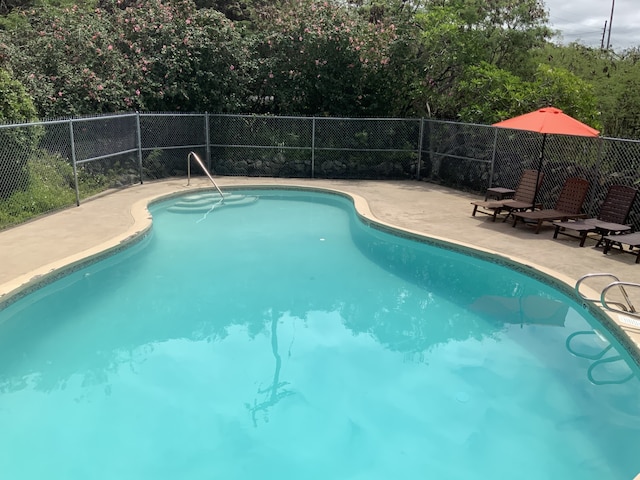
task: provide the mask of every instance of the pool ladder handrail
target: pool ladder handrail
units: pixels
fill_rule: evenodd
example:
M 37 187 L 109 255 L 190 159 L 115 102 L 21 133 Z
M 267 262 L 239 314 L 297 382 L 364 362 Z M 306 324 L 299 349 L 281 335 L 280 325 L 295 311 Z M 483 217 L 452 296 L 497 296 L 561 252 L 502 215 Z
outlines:
M 600 385 L 621 384 L 626 382 L 635 376 L 633 372 L 623 378 L 615 379 L 597 379 L 594 375 L 594 370 L 600 365 L 608 363 L 614 363 L 620 361 L 625 361 L 624 357 L 618 354 L 613 356 L 604 358 L 605 354 L 610 351 L 613 347 L 600 333 L 595 330 L 584 330 L 582 331 L 577 331 L 568 336 L 565 343 L 567 350 L 575 356 L 593 361 L 587 370 L 587 377 L 590 382 L 595 385 Z M 575 338 L 584 335 L 596 335 L 608 344 L 596 353 L 590 353 L 586 352 L 582 353 L 573 348 L 571 341 Z
M 195 152 L 191 151 L 187 157 L 187 186 L 190 186 L 191 170 L 190 165 L 192 156 L 198 164 L 214 186 L 224 202 L 224 197 L 223 193 L 216 183 L 215 181 L 202 161 Z
M 611 277 L 614 281 L 602 289 L 600 296 L 600 302 L 603 308 L 607 310 L 635 317 L 640 319 L 640 312 L 637 311 L 630 298 L 625 288 L 631 287 L 640 288 L 640 284 L 620 281 L 615 275 L 608 273 L 591 273 L 583 276 L 578 279 L 575 286 L 575 291 L 582 299 L 594 302 L 598 300 L 587 297 L 580 292 L 580 286 L 586 279 L 597 277 Z M 615 287 L 619 288 L 625 303 L 617 302 L 607 301 L 606 297 L 608 292 Z

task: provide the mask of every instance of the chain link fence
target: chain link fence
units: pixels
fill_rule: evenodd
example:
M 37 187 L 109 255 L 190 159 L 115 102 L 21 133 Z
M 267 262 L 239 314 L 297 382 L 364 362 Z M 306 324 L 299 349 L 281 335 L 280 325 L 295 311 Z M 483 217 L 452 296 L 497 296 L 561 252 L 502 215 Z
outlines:
M 490 186 L 515 187 L 523 170 L 540 168 L 543 136 L 535 133 L 470 124 L 423 119 L 294 117 L 187 113 L 146 113 L 102 116 L 26 124 L 0 125 L 0 228 L 19 223 L 35 216 L 75 204 L 97 193 L 146 181 L 186 175 L 188 152 L 195 151 L 214 175 L 304 178 L 366 179 L 408 179 L 425 180 L 465 191 L 481 194 Z M 565 180 L 575 175 L 590 180 L 591 188 L 585 204 L 585 212 L 595 217 L 610 185 L 621 184 L 640 188 L 640 141 L 605 138 L 591 138 L 551 135 L 546 138 L 541 170 L 545 175 L 538 199 L 546 207 L 552 207 Z M 630 217 L 635 230 L 640 230 L 640 207 L 637 200 Z M 196 167 L 191 174 L 201 174 Z

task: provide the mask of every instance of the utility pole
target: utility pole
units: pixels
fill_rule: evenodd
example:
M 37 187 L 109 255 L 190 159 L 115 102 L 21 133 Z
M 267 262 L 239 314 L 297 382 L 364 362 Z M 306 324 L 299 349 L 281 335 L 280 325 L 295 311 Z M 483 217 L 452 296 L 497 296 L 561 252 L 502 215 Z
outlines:
M 605 19 L 604 27 L 602 35 L 601 44 L 601 50 L 604 50 L 604 41 L 607 30 L 607 22 Z
M 613 18 L 615 4 L 615 0 L 612 0 L 612 5 L 609 23 L 609 29 L 608 33 L 606 49 L 609 50 L 610 46 L 611 30 L 611 29 Z

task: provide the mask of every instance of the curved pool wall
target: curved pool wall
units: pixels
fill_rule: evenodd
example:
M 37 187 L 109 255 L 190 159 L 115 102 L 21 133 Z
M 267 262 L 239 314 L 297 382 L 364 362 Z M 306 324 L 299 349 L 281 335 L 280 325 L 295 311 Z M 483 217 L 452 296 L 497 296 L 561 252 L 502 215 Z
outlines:
M 634 360 L 640 366 L 640 349 L 608 314 L 594 302 L 586 301 L 577 295 L 569 279 L 549 269 L 522 261 L 516 258 L 469 244 L 402 228 L 377 219 L 370 209 L 366 199 L 350 192 L 330 188 L 295 185 L 239 185 L 237 186 L 225 186 L 225 192 L 253 191 L 314 192 L 331 195 L 346 199 L 352 204 L 355 214 L 362 224 L 392 235 L 487 261 L 512 270 L 537 280 L 559 291 L 582 306 L 592 316 L 598 320 Z M 207 192 L 216 193 L 215 188 L 207 186 L 193 189 L 188 192 L 180 191 L 137 202 L 130 209 L 135 221 L 134 227 L 124 234 L 106 242 L 87 252 L 81 252 L 63 260 L 46 266 L 34 275 L 24 276 L 18 287 L 0 297 L 0 311 L 21 298 L 45 286 L 78 270 L 116 254 L 144 240 L 152 228 L 152 218 L 149 211 L 155 205 L 165 201 L 199 192 Z M 590 298 L 599 298 L 596 292 L 591 292 Z

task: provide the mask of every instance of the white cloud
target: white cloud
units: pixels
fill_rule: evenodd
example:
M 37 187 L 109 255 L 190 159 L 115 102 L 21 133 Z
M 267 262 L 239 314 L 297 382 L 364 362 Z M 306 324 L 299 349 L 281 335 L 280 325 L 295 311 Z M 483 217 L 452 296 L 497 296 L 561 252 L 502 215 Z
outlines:
M 607 42 L 612 4 L 615 1 L 613 20 L 611 27 L 610 45 L 617 51 L 632 47 L 640 46 L 640 4 L 639 0 L 544 0 L 549 14 L 551 28 L 561 31 L 561 39 L 562 43 L 577 41 L 583 44 L 595 47 L 600 47 L 602 41 L 605 24 L 607 21 L 607 30 L 604 36 L 604 45 Z

